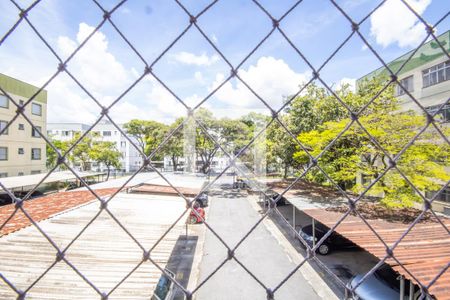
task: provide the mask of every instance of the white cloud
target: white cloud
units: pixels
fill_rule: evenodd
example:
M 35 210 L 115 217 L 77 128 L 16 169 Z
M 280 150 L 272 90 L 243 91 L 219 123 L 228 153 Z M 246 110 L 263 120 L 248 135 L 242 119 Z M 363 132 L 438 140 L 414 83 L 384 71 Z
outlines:
M 219 56 L 215 54 L 209 57 L 206 53 L 202 53 L 201 55 L 196 55 L 192 53 L 183 51 L 178 53 L 174 55 L 173 56 L 176 61 L 189 65 L 205 66 L 209 66 L 213 64 L 219 60 Z
M 120 92 L 124 90 L 127 86 L 131 84 L 132 73 L 123 66 L 108 49 L 108 42 L 106 36 L 98 30 L 73 58 L 68 64 L 68 68 L 75 76 L 89 91 L 102 96 L 118 96 Z M 58 47 L 62 53 L 66 56 L 70 55 L 74 51 L 77 46 L 81 44 L 94 29 L 93 27 L 81 22 L 75 41 L 63 36 L 58 38 Z
M 213 42 L 217 43 L 218 41 L 218 39 L 216 35 L 214 34 L 212 34 L 211 38 Z
M 90 39 L 68 64 L 68 69 L 102 104 L 107 105 L 113 102 L 140 75 L 138 71 L 133 68 L 127 68 L 110 52 L 106 36 L 100 31 L 94 34 Z M 151 77 L 147 76 L 125 97 L 112 107 L 109 114 L 117 123 L 124 123 L 133 118 L 150 119 L 166 122 L 172 122 L 176 118 L 186 113 L 184 108 L 167 90 Z M 100 108 L 66 75 L 61 74 L 48 87 L 49 94 L 48 117 L 50 122 L 78 122 L 91 123 L 100 115 Z M 63 35 L 58 38 L 58 48 L 63 55 L 69 56 L 76 48 L 95 28 L 81 22 L 75 41 Z
M 240 70 L 238 74 L 254 91 L 274 108 L 279 108 L 283 101 L 283 97 L 289 96 L 298 92 L 301 85 L 307 81 L 308 75 L 301 73 L 297 73 L 293 70 L 281 59 L 277 59 L 270 57 L 260 57 L 256 64 L 251 66 L 246 70 Z M 249 108 L 259 108 L 263 107 L 263 103 L 254 96 L 242 82 L 238 81 L 234 84 L 229 81 L 216 92 L 216 98 L 221 101 L 230 105 Z M 225 76 L 220 73 L 216 75 L 216 79 L 210 90 L 216 88 L 224 80 Z
M 343 77 L 338 83 L 336 87 L 336 91 L 337 90 L 341 89 L 344 85 L 348 85 L 350 91 L 355 92 L 356 88 L 356 79 L 354 78 L 349 78 Z
M 373 13 L 370 19 L 371 23 L 371 35 L 375 38 L 376 42 L 384 47 L 386 47 L 392 44 L 398 44 L 399 47 L 406 47 L 417 46 L 420 41 L 425 37 L 426 33 L 424 26 L 413 13 L 409 10 L 407 6 L 399 0 L 387 0 L 378 10 Z M 432 0 L 407 0 L 408 3 L 420 16 L 430 4 Z
M 198 83 L 203 84 L 205 84 L 205 80 L 202 73 L 203 72 L 197 71 L 194 74 L 194 78 L 196 79 Z

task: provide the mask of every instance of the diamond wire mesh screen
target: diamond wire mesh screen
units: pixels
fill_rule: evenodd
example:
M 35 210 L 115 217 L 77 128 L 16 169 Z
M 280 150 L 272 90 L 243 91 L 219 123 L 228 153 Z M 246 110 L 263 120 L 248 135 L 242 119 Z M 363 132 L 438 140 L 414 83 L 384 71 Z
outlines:
M 0 40 L 0 47 L 9 41 L 19 27 L 27 25 L 57 61 L 54 73 L 26 102 L 20 103 L 11 95 L 4 86 L 0 86 L 0 91 L 16 109 L 14 117 L 2 128 L 0 134 L 5 133 L 22 117 L 57 154 L 57 162 L 31 191 L 20 199 L 0 181 L 0 186 L 14 201 L 14 208 L 0 226 L 0 230 L 5 229 L 16 214 L 23 214 L 49 243 L 55 256 L 54 262 L 41 273 L 25 289 L 21 289 L 1 271 L 0 276 L 4 284 L 20 299 L 26 298 L 29 292 L 58 264 L 65 264 L 71 269 L 87 284 L 85 288 L 94 290 L 100 299 L 107 299 L 144 263 L 149 262 L 165 274 L 182 292 L 187 299 L 195 297 L 197 291 L 213 277 L 228 261 L 234 261 L 252 277 L 266 293 L 267 299 L 277 298 L 277 292 L 308 262 L 316 262 L 349 296 L 389 259 L 395 260 L 418 286 L 421 298 L 432 297 L 432 287 L 448 270 L 449 262 L 440 264 L 438 274 L 429 274 L 429 282 L 424 282 L 396 257 L 396 248 L 408 235 L 427 213 L 431 213 L 448 236 L 448 227 L 433 210 L 432 205 L 437 194 L 430 199 L 425 197 L 423 187 L 417 187 L 398 164 L 402 157 L 412 145 L 419 142 L 422 134 L 427 130 L 431 130 L 441 143 L 449 145 L 449 140 L 442 127 L 435 119 L 439 111 L 448 105 L 449 98 L 430 114 L 403 82 L 398 80 L 398 75 L 413 58 L 420 47 L 430 40 L 450 60 L 449 54 L 444 43 L 437 38 L 435 28 L 448 17 L 449 11 L 443 11 L 440 19 L 434 24 L 430 24 L 406 1 L 400 2 L 416 17 L 426 33 L 426 37 L 408 54 L 399 66 L 394 67 L 387 63 L 360 31 L 360 27 L 387 1 L 382 1 L 362 18 L 353 19 L 338 1 L 331 0 L 327 3 L 332 5 L 346 20 L 350 33 L 317 68 L 303 52 L 301 45 L 296 45 L 283 28 L 284 20 L 294 11 L 303 9 L 304 1 L 297 1 L 277 17 L 259 1 L 250 1 L 254 9 L 263 13 L 272 27 L 238 64 L 233 63 L 207 33 L 199 21 L 221 1 L 213 1 L 194 15 L 181 1 L 173 1 L 185 12 L 186 26 L 176 38 L 152 61 L 146 60 L 143 51 L 133 44 L 114 21 L 118 8 L 126 5 L 128 1 L 121 1 L 108 11 L 99 1 L 92 1 L 103 15 L 96 26 L 64 60 L 34 24 L 31 17 L 42 1 L 36 1 L 25 7 L 16 1 L 10 0 L 17 10 L 18 19 Z M 192 207 L 203 191 L 209 191 L 229 170 L 236 170 L 246 182 L 252 182 L 256 176 L 239 164 L 239 160 L 258 140 L 270 126 L 279 126 L 284 132 L 284 137 L 292 140 L 298 150 L 303 151 L 309 161 L 293 180 L 273 200 L 261 184 L 254 186 L 267 199 L 272 199 L 260 217 L 234 246 L 226 242 L 217 230 Z M 95 198 L 100 206 L 97 214 L 82 227 L 66 247 L 61 247 L 40 225 L 39 220 L 35 220 L 27 210 L 26 201 L 37 188 L 56 170 L 61 166 L 70 171 Z M 105 24 L 109 24 L 140 61 L 142 69 L 138 78 L 108 105 L 103 105 L 71 71 L 70 63 L 88 42 Z M 151 248 L 146 248 L 130 229 L 118 219 L 109 207 L 119 193 L 123 192 L 136 175 L 145 170 L 152 170 L 186 202 L 184 210 L 165 231 Z M 67 251 L 91 225 L 100 213 L 107 213 L 143 254 L 140 262 L 109 290 L 102 290 L 74 264 L 66 256 Z M 91 188 L 68 161 L 68 156 L 101 120 L 107 120 L 128 140 L 144 159 L 142 165 L 117 189 L 105 196 L 100 192 Z M 112 108 L 119 103 L 146 77 L 151 77 L 162 85 L 187 111 L 187 118 L 172 128 L 160 144 L 147 155 L 140 146 L 109 114 Z M 59 76 L 64 73 L 69 76 L 89 97 L 98 108 L 99 115 L 96 121 L 66 150 L 59 149 L 50 138 L 35 125 L 32 118 L 24 112 L 35 99 Z M 191 212 L 203 220 L 203 225 L 222 243 L 223 262 L 193 288 L 189 290 L 179 282 L 178 278 L 171 277 L 153 255 L 155 248 L 162 243 L 174 226 Z M 160 60 L 186 35 L 193 31 L 198 32 L 227 66 L 229 74 L 196 105 L 191 107 L 159 76 L 155 68 Z M 173 184 L 166 174 L 154 165 L 153 159 L 170 140 L 179 134 L 187 123 L 195 124 L 197 130 L 213 143 L 215 148 L 228 158 L 228 165 L 210 179 L 195 197 L 187 197 L 183 190 Z M 271 113 L 270 119 L 237 151 L 230 151 L 218 138 L 214 129 L 196 115 L 196 111 L 231 80 L 236 80 L 248 89 Z M 299 61 L 307 65 L 312 76 L 296 93 L 288 97 L 280 108 L 271 107 L 269 99 L 264 99 L 240 73 L 245 62 L 265 44 L 274 33 L 279 33 L 296 54 Z M 310 245 L 284 217 L 276 204 L 298 183 L 313 170 L 320 174 L 346 201 L 346 210 L 320 240 Z M 268 285 L 252 272 L 251 266 L 246 266 L 237 254 L 238 249 L 263 221 L 276 215 L 280 216 L 307 248 L 306 257 L 275 285 Z M 316 252 L 338 227 L 351 214 L 360 219 L 377 238 L 375 242 L 384 246 L 384 257 L 351 287 L 339 278 L 321 261 Z M 370 224 L 358 210 L 358 205 L 370 190 L 390 171 L 395 171 L 420 198 L 424 210 L 407 227 L 394 243 L 385 242 L 384 238 L 377 233 L 377 227 Z M 357 108 L 351 107 L 342 98 L 320 75 L 323 70 L 347 44 L 351 38 L 359 38 L 363 44 L 377 59 L 384 69 L 388 78 L 378 90 L 373 91 L 372 100 Z M 318 153 L 298 138 L 280 116 L 296 97 L 300 96 L 314 83 L 321 84 L 324 88 L 348 114 L 350 120 Z M 383 96 L 383 92 L 395 85 L 414 102 L 426 116 L 426 122 L 419 132 L 413 132 L 408 142 L 394 154 L 366 128 L 367 124 L 362 119 L 365 111 Z M 357 194 L 349 192 L 327 173 L 327 167 L 321 159 L 355 126 L 365 135 L 372 147 L 384 155 L 386 167 L 367 185 Z M 443 183 L 440 192 L 448 188 L 448 181 Z

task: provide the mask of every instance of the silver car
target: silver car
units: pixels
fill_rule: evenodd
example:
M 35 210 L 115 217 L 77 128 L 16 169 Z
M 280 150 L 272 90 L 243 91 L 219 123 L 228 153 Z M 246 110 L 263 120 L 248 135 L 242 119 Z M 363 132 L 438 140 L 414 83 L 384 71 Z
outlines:
M 354 291 L 354 295 L 351 295 L 350 299 L 372 300 L 377 300 L 381 299 L 386 300 L 396 300 L 400 299 L 400 282 L 398 279 L 399 275 L 387 265 L 384 265 L 379 268 L 371 275 L 366 278 Z M 348 288 L 353 289 L 364 276 L 362 273 L 353 277 L 347 285 Z M 405 292 L 403 296 L 404 300 L 409 299 L 409 288 L 409 281 L 405 280 Z M 418 288 L 414 288 L 415 292 Z M 417 299 L 414 296 L 413 299 Z

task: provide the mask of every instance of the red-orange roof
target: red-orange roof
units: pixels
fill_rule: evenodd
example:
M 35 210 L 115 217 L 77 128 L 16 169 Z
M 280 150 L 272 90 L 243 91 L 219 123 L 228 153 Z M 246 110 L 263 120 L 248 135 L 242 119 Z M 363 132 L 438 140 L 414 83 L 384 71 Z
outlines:
M 417 223 L 412 229 L 398 245 L 393 252 L 394 257 L 419 281 L 426 287 L 429 282 L 450 264 L 450 236 L 448 232 L 450 225 L 450 220 L 442 217 L 441 221 L 447 226 L 447 230 L 438 222 Z M 384 258 L 386 254 L 386 247 L 363 221 L 358 217 L 348 215 L 335 230 L 337 232 L 380 259 Z M 385 220 L 378 219 L 376 220 L 366 220 L 370 225 L 386 243 L 390 248 L 400 238 L 410 225 L 397 222 L 389 222 Z M 429 292 L 434 295 L 438 299 L 450 299 L 450 270 L 447 269 L 435 283 L 430 287 Z M 335 225 L 340 218 L 342 218 L 342 214 L 321 209 L 306 209 L 302 211 L 330 228 Z M 394 270 L 405 276 L 408 279 L 415 281 L 394 259 L 390 258 L 385 262 L 392 266 Z
M 31 217 L 34 221 L 38 222 L 65 211 L 96 200 L 95 196 L 89 190 L 84 190 L 82 191 L 69 191 L 56 193 L 24 202 L 23 206 L 25 210 Z M 31 225 L 31 222 L 20 209 L 18 210 L 10 220 L 3 227 L 0 232 L 0 236 L 2 236 Z M 15 204 L 11 204 L 0 207 L 0 227 L 5 223 L 15 210 Z M 116 188 L 96 189 L 95 191 L 100 197 L 112 194 L 118 189 Z

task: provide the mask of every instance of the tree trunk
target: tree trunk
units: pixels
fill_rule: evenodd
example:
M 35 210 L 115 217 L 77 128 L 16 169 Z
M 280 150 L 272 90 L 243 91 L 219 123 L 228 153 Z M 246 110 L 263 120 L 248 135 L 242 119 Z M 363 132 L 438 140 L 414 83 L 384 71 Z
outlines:
M 107 165 L 107 174 L 106 181 L 108 181 L 110 174 L 110 167 L 111 166 Z
M 285 163 L 284 166 L 284 173 L 283 178 L 286 179 L 287 179 L 287 177 L 288 167 L 289 167 L 287 163 Z
M 172 155 L 172 159 L 173 169 L 174 173 L 177 169 L 177 163 L 176 156 Z

